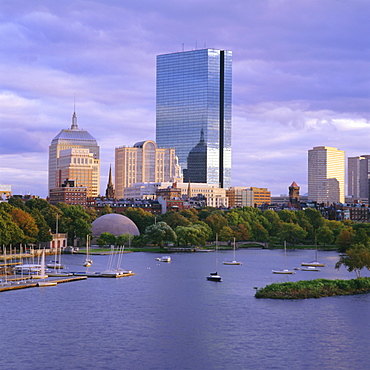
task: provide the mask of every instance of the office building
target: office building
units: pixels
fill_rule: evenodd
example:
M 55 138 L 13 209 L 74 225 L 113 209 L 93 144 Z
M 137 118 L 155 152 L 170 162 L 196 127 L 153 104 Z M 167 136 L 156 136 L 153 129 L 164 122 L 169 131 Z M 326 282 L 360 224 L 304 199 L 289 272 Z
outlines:
M 99 195 L 100 191 L 100 149 L 96 140 L 85 130 L 78 128 L 76 112 L 74 112 L 72 118 L 72 123 L 70 129 L 64 129 L 53 139 L 49 148 L 49 182 L 48 187 L 50 196 L 50 190 L 61 187 L 65 180 L 73 180 L 76 187 L 87 187 L 87 197 L 95 197 Z
M 271 192 L 267 188 L 249 187 L 230 187 L 226 192 L 229 202 L 229 207 L 231 208 L 250 207 L 254 207 L 259 206 L 265 204 L 271 204 Z
M 174 148 L 179 159 L 179 164 L 183 170 L 185 182 L 204 182 L 226 188 L 231 185 L 231 117 L 232 83 L 232 51 L 209 49 L 202 49 L 161 55 L 157 55 L 156 118 L 156 142 L 159 147 Z M 195 165 L 195 171 L 188 167 L 188 155 L 194 148 L 189 162 Z M 198 172 L 199 168 L 205 173 L 200 176 Z
M 345 199 L 345 152 L 333 147 L 319 146 L 308 151 L 308 200 L 320 203 L 324 203 L 325 205 L 335 203 L 344 203 Z
M 370 155 L 364 155 L 356 157 L 348 157 L 348 195 L 354 199 L 361 199 L 368 200 L 369 196 L 369 190 L 370 168 Z
M 121 146 L 115 149 L 115 190 L 117 199 L 126 197 L 125 188 L 130 188 L 134 183 L 151 182 L 171 182 L 182 181 L 181 171 L 174 148 L 164 149 L 160 149 L 154 141 L 148 140 L 147 141 L 139 142 L 132 147 Z

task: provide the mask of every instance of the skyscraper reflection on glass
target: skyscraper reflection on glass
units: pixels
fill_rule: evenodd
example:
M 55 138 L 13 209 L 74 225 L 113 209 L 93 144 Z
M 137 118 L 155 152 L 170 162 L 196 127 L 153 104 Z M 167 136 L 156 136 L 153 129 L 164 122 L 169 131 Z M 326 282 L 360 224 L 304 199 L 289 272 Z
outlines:
M 231 111 L 232 89 L 232 51 L 209 49 L 196 50 L 167 54 L 157 56 L 156 113 L 156 139 L 158 147 L 175 148 L 181 167 L 184 171 L 184 181 L 193 181 L 187 176 L 188 154 L 198 143 L 202 132 L 206 146 L 206 182 L 210 184 L 217 184 L 221 187 L 230 187 L 231 183 Z

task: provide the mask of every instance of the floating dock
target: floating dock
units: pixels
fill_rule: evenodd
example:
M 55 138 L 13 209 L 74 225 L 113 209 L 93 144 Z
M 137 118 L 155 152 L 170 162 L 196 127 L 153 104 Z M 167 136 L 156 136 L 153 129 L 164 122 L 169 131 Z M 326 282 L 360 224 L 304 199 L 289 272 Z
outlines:
M 10 280 L 6 283 L 3 283 L 3 285 L 0 285 L 0 292 L 14 290 L 30 288 L 39 286 L 38 285 L 38 281 L 32 280 L 33 279 L 29 279 L 25 281 L 23 280 Z M 57 284 L 83 280 L 87 279 L 87 276 L 70 276 L 66 277 L 60 278 L 47 279 L 46 281 L 52 282 L 56 282 Z

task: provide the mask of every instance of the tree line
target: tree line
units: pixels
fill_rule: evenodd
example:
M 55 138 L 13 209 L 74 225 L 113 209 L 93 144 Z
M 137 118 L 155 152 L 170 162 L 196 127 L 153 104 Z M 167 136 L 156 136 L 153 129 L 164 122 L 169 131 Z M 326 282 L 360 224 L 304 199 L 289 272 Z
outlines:
M 370 224 L 364 223 L 355 223 L 349 220 L 343 221 L 326 220 L 321 215 L 319 211 L 309 208 L 297 211 L 283 210 L 276 212 L 272 210 L 261 211 L 257 208 L 249 207 L 237 208 L 225 211 L 209 207 L 198 210 L 194 209 L 187 209 L 176 212 L 171 211 L 161 215 L 155 215 L 140 208 L 129 208 L 121 213 L 133 221 L 137 226 L 141 235 L 133 238 L 132 242 L 135 247 L 149 244 L 162 246 L 169 243 L 181 246 L 187 246 L 204 245 L 208 242 L 214 241 L 217 235 L 219 241 L 245 241 L 268 242 L 272 246 L 280 244 L 285 240 L 290 247 L 300 244 L 312 245 L 316 243 L 320 246 L 335 245 L 340 252 L 345 252 L 354 245 L 361 245 L 368 246 L 370 241 Z M 8 202 L 0 202 L 0 243 L 4 245 L 29 244 L 36 244 L 52 240 L 51 234 L 56 232 L 57 226 L 59 233 L 68 233 L 68 243 L 72 246 L 76 238 L 84 239 L 86 235 L 91 234 L 91 223 L 100 215 L 93 209 L 85 209 L 80 206 L 61 203 L 55 206 L 40 198 L 34 198 L 24 202 L 16 197 L 11 197 Z M 101 214 L 112 213 L 110 207 L 106 206 Z

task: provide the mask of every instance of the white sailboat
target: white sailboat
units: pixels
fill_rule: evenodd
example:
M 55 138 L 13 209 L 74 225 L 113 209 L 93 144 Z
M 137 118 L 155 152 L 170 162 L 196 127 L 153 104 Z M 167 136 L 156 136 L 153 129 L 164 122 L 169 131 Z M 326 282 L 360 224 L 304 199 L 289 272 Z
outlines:
M 317 247 L 316 236 L 315 239 L 315 260 L 314 260 L 310 262 L 303 262 L 302 261 L 301 266 L 316 267 L 314 268 L 321 267 L 325 267 L 325 264 L 318 261 L 317 257 L 318 253 Z M 310 270 L 305 270 L 301 269 L 304 271 L 314 271 L 316 270 L 308 269 Z M 315 271 L 320 271 L 319 269 Z
M 49 286 L 53 286 L 57 285 L 57 282 L 53 281 L 48 281 L 44 280 L 49 277 L 48 276 L 46 273 L 45 268 L 45 250 L 43 250 L 41 260 L 41 271 L 39 275 L 34 275 L 33 278 L 43 279 L 39 282 L 36 284 L 40 287 Z
M 57 237 L 55 249 L 54 261 L 51 261 L 45 265 L 47 266 L 45 267 L 53 269 L 53 272 L 49 273 L 49 276 L 69 276 L 69 274 L 65 272 L 61 272 L 60 270 L 65 268 L 65 267 L 61 262 L 61 249 L 62 248 L 58 248 L 58 215 L 56 217 L 56 233 Z M 59 255 L 58 253 L 58 249 L 59 249 Z
M 93 263 L 93 262 L 89 255 L 90 240 L 90 236 L 88 235 L 87 234 L 86 243 L 86 258 L 84 262 L 83 261 L 83 266 L 86 267 L 90 267 Z
M 240 262 L 236 261 L 235 254 L 235 248 L 236 246 L 235 239 L 234 237 L 233 253 L 233 260 L 231 261 L 224 261 L 223 264 L 226 265 L 242 265 L 242 262 Z
M 209 276 L 207 276 L 207 280 L 212 281 L 221 282 L 222 280 L 221 276 L 217 274 L 219 273 L 217 272 L 218 268 L 218 257 L 217 253 L 218 241 L 218 234 L 216 234 L 216 244 L 215 248 L 216 252 L 216 272 L 211 272 Z
M 295 274 L 295 271 L 287 269 L 286 256 L 286 241 L 284 241 L 284 269 L 280 270 L 272 270 L 272 273 L 277 274 Z

